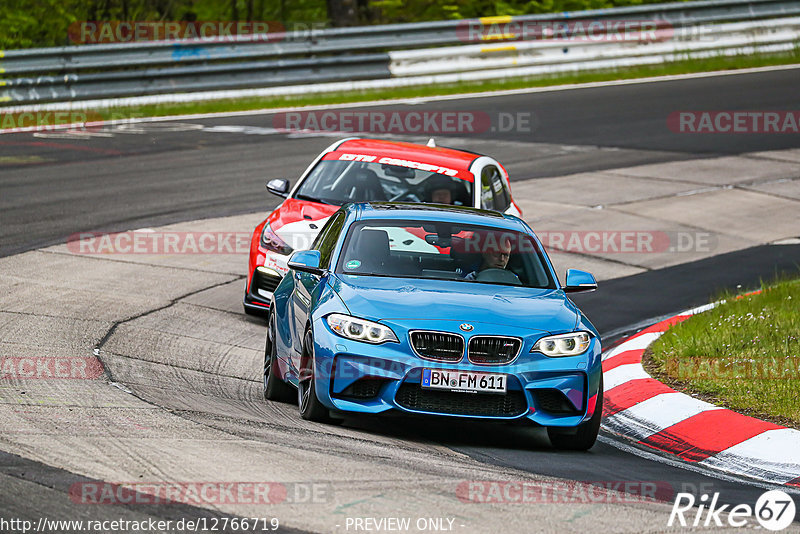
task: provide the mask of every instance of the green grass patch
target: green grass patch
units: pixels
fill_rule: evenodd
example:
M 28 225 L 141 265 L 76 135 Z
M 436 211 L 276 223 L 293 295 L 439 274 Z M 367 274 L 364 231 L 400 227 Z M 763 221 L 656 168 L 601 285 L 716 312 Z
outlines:
M 759 294 L 740 296 L 729 294 L 721 296 L 726 301 L 711 310 L 694 316 L 672 327 L 651 346 L 646 357 L 645 367 L 655 376 L 674 386 L 734 410 L 789 425 L 800 426 L 800 279 L 781 281 L 769 286 L 764 286 Z
M 783 54 L 723 56 L 691 59 L 657 65 L 634 67 L 623 69 L 544 76 L 435 85 L 423 85 L 389 89 L 325 93 L 290 96 L 211 100 L 195 102 L 124 107 L 94 110 L 106 120 L 122 120 L 128 118 L 153 117 L 175 115 L 229 112 L 286 107 L 294 107 L 375 101 L 408 98 L 422 98 L 435 96 L 540 87 L 653 77 L 692 73 L 735 70 L 739 69 L 781 65 L 800 64 L 800 47 L 796 47 L 793 51 Z M 41 125 L 48 124 L 46 115 L 42 115 Z M 2 124 L 0 128 L 9 126 Z

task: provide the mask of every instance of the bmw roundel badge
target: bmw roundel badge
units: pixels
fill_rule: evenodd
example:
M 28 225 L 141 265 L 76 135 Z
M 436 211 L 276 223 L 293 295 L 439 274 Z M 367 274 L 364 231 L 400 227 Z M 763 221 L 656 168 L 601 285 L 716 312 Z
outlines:
M 474 329 L 473 325 L 472 325 L 468 323 L 463 323 L 460 325 L 460 329 L 463 331 L 468 332 L 473 330 Z

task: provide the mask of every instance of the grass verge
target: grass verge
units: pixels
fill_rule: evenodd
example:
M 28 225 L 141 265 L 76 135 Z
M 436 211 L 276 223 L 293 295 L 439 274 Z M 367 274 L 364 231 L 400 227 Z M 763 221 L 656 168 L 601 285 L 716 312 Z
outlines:
M 645 356 L 645 368 L 654 376 L 672 386 L 733 410 L 794 427 L 800 426 L 800 298 L 800 279 L 791 279 L 762 287 L 761 293 L 743 296 L 723 295 L 724 302 L 711 310 L 694 316 L 672 327 L 651 346 Z
M 103 118 L 120 120 L 130 118 L 228 112 L 289 107 L 336 104 L 409 98 L 421 98 L 446 95 L 588 83 L 705 72 L 722 71 L 782 65 L 800 64 L 800 47 L 796 47 L 793 51 L 781 54 L 724 56 L 692 59 L 655 65 L 603 71 L 590 71 L 579 73 L 436 85 L 415 86 L 389 89 L 326 93 L 306 95 L 213 100 L 193 102 L 124 107 L 96 110 Z M 47 124 L 48 117 L 42 114 L 40 125 Z

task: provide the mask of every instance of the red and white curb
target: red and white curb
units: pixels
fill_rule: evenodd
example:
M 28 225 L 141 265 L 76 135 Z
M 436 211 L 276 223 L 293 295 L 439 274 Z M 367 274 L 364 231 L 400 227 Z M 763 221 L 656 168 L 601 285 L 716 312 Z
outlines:
M 651 377 L 640 364 L 646 348 L 672 326 L 697 313 L 710 309 L 714 304 L 688 310 L 644 329 L 603 354 L 604 392 L 603 427 L 608 431 L 648 447 L 676 457 L 680 460 L 724 472 L 748 477 L 771 483 L 800 487 L 800 431 L 788 428 L 721 408 L 676 391 Z

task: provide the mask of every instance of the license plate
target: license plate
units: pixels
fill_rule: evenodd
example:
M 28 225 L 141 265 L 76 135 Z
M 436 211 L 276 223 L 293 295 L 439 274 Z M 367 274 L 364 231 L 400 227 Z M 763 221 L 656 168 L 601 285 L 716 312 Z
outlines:
M 504 394 L 507 390 L 507 375 L 465 371 L 424 368 L 422 374 L 421 388 L 439 389 L 462 392 L 483 392 Z

